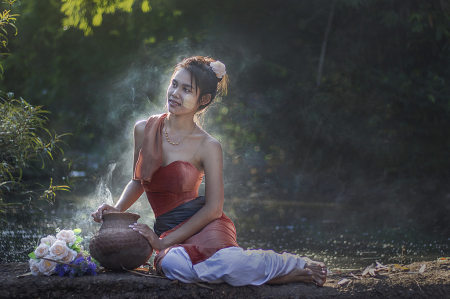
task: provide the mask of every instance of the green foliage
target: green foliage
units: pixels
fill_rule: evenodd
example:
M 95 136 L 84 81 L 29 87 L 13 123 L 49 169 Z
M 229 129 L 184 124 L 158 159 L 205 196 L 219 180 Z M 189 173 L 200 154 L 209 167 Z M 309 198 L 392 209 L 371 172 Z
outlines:
M 4 3 L 9 4 L 9 10 L 5 10 L 2 12 L 0 12 L 0 50 L 1 48 L 0 54 L 2 58 L 10 54 L 9 53 L 4 51 L 9 51 L 7 47 L 9 42 L 7 28 L 12 26 L 15 30 L 15 34 L 17 34 L 17 29 L 15 25 L 15 20 L 16 22 L 18 14 L 11 14 L 11 10 L 12 4 L 17 1 L 15 0 L 9 0 L 2 3 L 6 4 Z M 0 78 L 2 78 L 3 72 L 3 67 L 0 61 Z
M 278 191 L 297 184 L 296 178 L 305 174 L 318 173 L 347 178 L 399 176 L 414 177 L 448 176 L 450 145 L 450 88 L 447 83 L 450 79 L 450 22 L 448 1 L 425 1 L 349 0 L 337 1 L 329 38 L 320 89 L 315 86 L 320 50 L 332 0 L 274 2 L 269 0 L 255 1 L 135 1 L 29 0 L 20 4 L 20 32 L 10 49 L 15 53 L 4 62 L 8 75 L 1 84 L 3 89 L 19 92 L 34 105 L 43 105 L 57 114 L 49 126 L 75 135 L 70 145 L 74 152 L 103 167 L 112 160 L 117 161 L 129 147 L 131 126 L 137 120 L 162 111 L 165 85 L 172 66 L 182 57 L 195 54 L 210 55 L 225 62 L 231 78 L 230 93 L 205 116 L 205 128 L 222 141 L 228 163 L 236 177 L 257 189 L 258 183 L 274 180 Z
M 58 148 L 63 154 L 63 150 L 59 147 L 59 143 L 63 142 L 60 138 L 68 134 L 58 135 L 52 135 L 45 126 L 47 121 L 44 115 L 49 111 L 42 110 L 41 107 L 35 107 L 29 104 L 23 99 L 18 100 L 13 98 L 13 94 L 0 97 L 0 155 L 1 159 L 0 170 L 0 213 L 5 213 L 10 209 L 35 205 L 37 201 L 42 200 L 53 201 L 56 191 L 68 191 L 68 186 L 60 185 L 54 186 L 51 180 L 48 188 L 44 188 L 39 192 L 29 190 L 29 186 L 24 183 L 23 176 L 24 169 L 28 168 L 33 161 L 40 161 L 44 169 L 46 159 L 53 159 L 53 152 Z M 41 137 L 40 133 L 46 133 L 48 138 Z M 21 202 L 17 201 L 19 198 L 24 200 Z
M 368 129 L 377 131 L 371 142 L 375 150 L 372 154 L 376 157 L 377 165 L 382 166 L 385 173 L 431 174 L 448 175 L 448 147 L 450 141 L 446 133 L 449 129 L 450 103 L 449 98 L 450 90 L 445 82 L 450 78 L 449 64 L 450 22 L 448 2 L 442 1 L 398 1 L 394 3 L 390 1 L 378 1 L 365 9 L 358 9 L 351 12 L 359 15 L 358 22 L 361 29 L 351 35 L 342 32 L 337 38 L 344 38 L 349 41 L 358 40 L 358 47 L 343 47 L 343 43 L 336 49 L 333 59 L 345 51 L 349 52 L 354 66 L 348 72 L 337 69 L 333 71 L 350 80 L 352 88 L 368 95 L 376 90 L 376 96 L 371 98 L 372 103 L 367 103 L 365 107 L 374 107 L 366 117 L 370 120 Z M 370 33 L 370 38 L 363 38 L 365 32 Z M 357 110 L 358 115 L 363 110 Z
M 46 159 L 53 160 L 53 154 L 57 148 L 64 154 L 58 143 L 63 142 L 60 138 L 67 134 L 59 135 L 51 133 L 46 127 L 47 118 L 43 115 L 50 112 L 41 109 L 41 106 L 35 106 L 31 105 L 21 98 L 16 100 L 13 93 L 4 94 L 0 93 L 0 156 L 1 160 L 0 169 L 0 213 L 5 214 L 9 211 L 19 208 L 25 208 L 34 206 L 41 200 L 53 201 L 57 191 L 68 191 L 70 187 L 62 185 L 53 185 L 52 178 L 47 189 L 41 185 L 42 190 L 30 190 L 23 180 L 24 170 L 30 167 L 35 160 L 42 163 L 42 169 L 44 169 Z M 13 26 L 17 35 L 17 29 L 14 24 L 18 15 L 10 15 L 12 6 L 15 0 L 2 2 L 9 5 L 9 10 L 5 10 L 0 17 L 0 38 L 2 51 L 7 50 L 8 36 L 7 26 Z M 49 136 L 42 138 L 43 133 Z
M 103 23 L 103 14 L 113 14 L 117 11 L 121 11 L 129 13 L 132 12 L 132 6 L 136 0 L 96 0 L 92 1 L 76 0 L 62 0 L 61 10 L 66 16 L 63 21 L 63 26 L 73 26 L 82 30 L 86 36 L 92 35 L 93 33 L 92 26 L 99 26 Z M 148 0 L 143 0 L 141 4 L 141 8 L 143 12 L 148 12 L 152 9 Z

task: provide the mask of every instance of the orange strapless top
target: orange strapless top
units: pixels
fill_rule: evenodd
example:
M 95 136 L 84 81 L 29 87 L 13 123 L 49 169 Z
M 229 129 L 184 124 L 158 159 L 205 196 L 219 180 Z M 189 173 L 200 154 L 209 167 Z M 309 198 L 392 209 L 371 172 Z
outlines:
M 143 184 L 146 193 L 151 206 L 154 212 L 156 217 L 168 212 L 182 204 L 198 197 L 198 190 L 203 178 L 203 174 L 196 169 L 191 163 L 183 161 L 175 161 L 166 166 L 161 166 L 153 175 L 152 181 L 147 184 Z
M 184 161 L 175 161 L 166 166 L 161 166 L 162 162 L 162 134 L 163 122 L 167 114 L 151 116 L 148 120 L 145 129 L 143 142 L 135 168 L 134 179 L 140 179 L 156 217 L 168 212 L 177 207 L 198 197 L 198 190 L 203 178 L 203 174 L 196 169 L 191 163 Z M 154 260 L 156 269 L 161 272 L 161 262 L 165 255 L 171 248 L 179 246 L 184 247 L 190 257 L 193 264 L 198 263 L 207 259 L 220 249 L 233 246 L 239 246 L 236 240 L 236 231 L 233 223 L 223 212 L 222 216 L 205 226 L 201 231 L 194 235 L 187 238 L 182 244 L 178 244 L 161 251 L 157 255 Z M 184 224 L 187 220 L 170 230 L 163 233 L 160 238 L 165 237 L 176 230 Z

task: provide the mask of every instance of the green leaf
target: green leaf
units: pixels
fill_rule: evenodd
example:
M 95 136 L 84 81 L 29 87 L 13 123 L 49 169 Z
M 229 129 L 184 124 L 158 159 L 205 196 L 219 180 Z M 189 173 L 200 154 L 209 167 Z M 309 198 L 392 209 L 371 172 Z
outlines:
M 75 235 L 79 235 L 77 234 L 81 233 L 81 229 L 74 229 L 73 231 Z
M 82 237 L 78 236 L 76 236 L 76 242 L 75 240 L 74 244 L 78 244 L 84 239 Z
M 80 245 L 72 245 L 71 248 L 72 249 L 76 251 L 78 253 L 82 251 L 82 249 Z
M 32 253 L 28 254 L 28 258 L 29 257 L 33 259 L 37 259 L 37 257 L 36 257 L 34 252 L 30 252 Z

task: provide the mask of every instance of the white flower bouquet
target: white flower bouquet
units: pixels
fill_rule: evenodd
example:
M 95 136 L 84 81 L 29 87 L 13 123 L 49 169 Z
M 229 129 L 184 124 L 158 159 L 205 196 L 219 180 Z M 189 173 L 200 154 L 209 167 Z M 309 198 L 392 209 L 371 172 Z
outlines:
M 79 235 L 81 231 L 79 228 L 74 230 L 65 230 L 57 231 L 56 237 L 49 235 L 41 239 L 39 244 L 35 249 L 35 251 L 29 254 L 30 260 L 29 259 L 30 270 L 33 275 L 49 275 L 56 273 L 62 276 L 67 274 L 72 277 L 87 274 L 95 275 L 97 264 L 91 260 L 90 256 L 83 254 L 83 246 L 79 244 L 83 240 Z

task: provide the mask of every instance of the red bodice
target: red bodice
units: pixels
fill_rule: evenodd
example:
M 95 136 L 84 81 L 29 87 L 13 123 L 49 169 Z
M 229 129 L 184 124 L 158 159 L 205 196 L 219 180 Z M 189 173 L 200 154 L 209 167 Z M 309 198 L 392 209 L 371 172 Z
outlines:
M 175 161 L 164 167 L 161 166 L 154 174 L 151 182 L 143 185 L 148 198 L 156 217 L 169 211 L 179 206 L 180 205 L 198 197 L 198 190 L 203 178 L 203 174 L 196 169 L 191 163 L 183 161 Z

